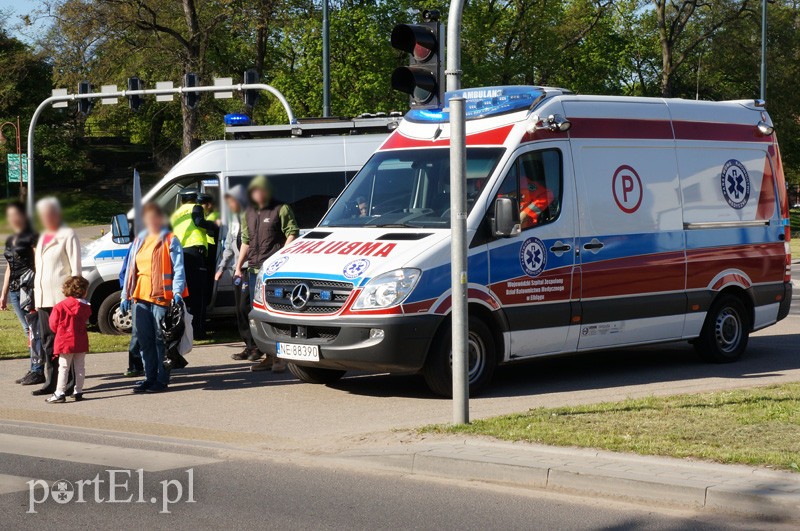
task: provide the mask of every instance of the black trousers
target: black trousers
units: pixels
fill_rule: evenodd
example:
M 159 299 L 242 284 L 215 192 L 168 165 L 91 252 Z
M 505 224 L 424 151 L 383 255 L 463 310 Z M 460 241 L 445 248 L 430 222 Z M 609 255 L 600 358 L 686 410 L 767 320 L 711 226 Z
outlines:
M 238 331 L 244 342 L 247 349 L 251 350 L 256 348 L 249 325 L 249 313 L 251 309 L 249 297 L 249 288 L 243 288 L 241 281 L 239 284 L 234 286 L 235 310 L 237 321 Z
M 54 393 L 56 388 L 58 376 L 58 358 L 54 356 L 54 346 L 55 334 L 51 329 L 49 325 L 49 319 L 52 308 L 42 308 L 37 310 L 39 322 L 42 351 L 44 358 L 44 370 L 45 382 L 39 391 L 42 393 Z M 65 391 L 67 395 L 71 395 L 74 389 L 74 369 L 70 368 L 67 386 Z
M 191 247 L 189 248 L 184 248 L 184 266 L 187 285 L 189 292 L 189 296 L 186 301 L 189 312 L 192 314 L 192 326 L 195 339 L 202 339 L 205 334 L 205 319 L 207 276 L 208 271 L 206 264 L 205 250 L 197 247 Z

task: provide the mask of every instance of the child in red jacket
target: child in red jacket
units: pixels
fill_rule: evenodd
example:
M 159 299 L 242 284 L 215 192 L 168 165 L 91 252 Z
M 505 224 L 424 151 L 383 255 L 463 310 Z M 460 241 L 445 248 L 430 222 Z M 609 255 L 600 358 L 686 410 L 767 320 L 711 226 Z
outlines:
M 50 328 L 55 333 L 54 354 L 59 358 L 59 365 L 57 385 L 54 395 L 45 400 L 49 403 L 65 403 L 65 393 L 70 367 L 74 367 L 75 377 L 75 383 L 73 396 L 76 402 L 82 400 L 82 390 L 85 374 L 85 357 L 89 347 L 88 341 L 87 322 L 91 314 L 91 307 L 85 299 L 88 289 L 89 282 L 82 277 L 74 276 L 67 279 L 63 286 L 63 293 L 67 298 L 56 305 L 51 312 L 49 319 Z

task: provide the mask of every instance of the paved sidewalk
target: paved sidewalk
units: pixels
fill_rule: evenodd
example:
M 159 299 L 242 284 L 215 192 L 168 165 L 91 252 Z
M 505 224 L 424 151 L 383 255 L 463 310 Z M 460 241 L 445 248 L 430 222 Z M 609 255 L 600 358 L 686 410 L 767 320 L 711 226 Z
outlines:
M 355 449 L 332 456 L 333 460 L 398 471 L 410 474 L 451 478 L 557 491 L 643 503 L 707 509 L 780 520 L 800 520 L 800 474 L 747 466 L 718 464 L 686 460 L 624 454 L 593 450 L 495 442 L 487 440 L 446 437 L 407 445 L 370 449 Z

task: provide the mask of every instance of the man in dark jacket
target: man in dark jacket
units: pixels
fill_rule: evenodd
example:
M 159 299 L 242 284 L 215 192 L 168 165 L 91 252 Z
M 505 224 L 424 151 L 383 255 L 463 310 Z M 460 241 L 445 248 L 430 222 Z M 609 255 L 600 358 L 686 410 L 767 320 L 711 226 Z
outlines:
M 242 264 L 248 262 L 247 276 L 251 303 L 254 298 L 254 291 L 258 272 L 264 262 L 279 250 L 293 241 L 299 234 L 299 228 L 291 207 L 274 199 L 269 181 L 265 176 L 257 176 L 251 182 L 248 188 L 250 204 L 245 212 L 241 236 L 242 244 L 235 272 L 236 277 L 243 278 Z M 284 372 L 286 363 L 276 358 L 274 361 L 267 357 L 262 361 L 250 368 L 254 371 L 263 371 L 271 369 L 275 372 Z

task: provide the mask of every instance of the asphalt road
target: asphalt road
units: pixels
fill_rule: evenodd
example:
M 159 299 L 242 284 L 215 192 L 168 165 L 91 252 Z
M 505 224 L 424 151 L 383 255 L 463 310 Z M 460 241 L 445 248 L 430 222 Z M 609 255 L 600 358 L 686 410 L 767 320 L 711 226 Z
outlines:
M 626 530 L 693 529 L 697 530 L 775 528 L 772 524 L 683 511 L 652 510 L 606 501 L 599 502 L 570 496 L 511 490 L 506 488 L 404 477 L 387 473 L 367 473 L 281 461 L 280 454 L 271 456 L 275 461 L 238 455 L 225 458 L 210 456 L 210 451 L 155 441 L 123 440 L 95 434 L 63 433 L 5 425 L 0 426 L 0 509 L 4 529 L 209 529 L 213 528 L 244 529 L 602 529 Z M 116 489 L 115 500 L 142 499 L 142 503 L 109 503 L 109 469 L 119 470 L 116 483 L 128 481 L 127 487 Z M 58 503 L 47 497 L 44 487 L 57 484 L 64 479 L 64 500 L 71 491 L 71 501 Z M 77 503 L 78 481 L 98 477 L 105 483 L 84 486 L 84 503 Z M 32 496 L 25 482 L 26 478 L 47 480 L 46 485 L 35 485 Z M 48 455 L 34 455 L 43 447 L 52 448 Z M 96 503 L 95 495 L 106 501 Z M 145 468 L 141 476 L 135 470 Z

